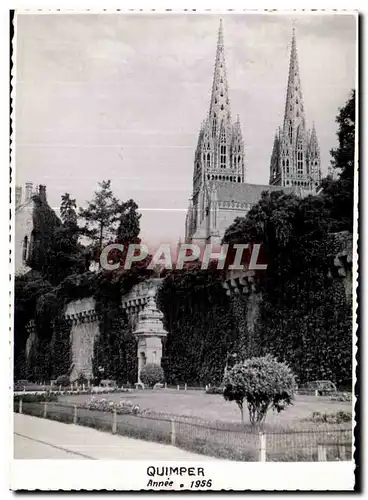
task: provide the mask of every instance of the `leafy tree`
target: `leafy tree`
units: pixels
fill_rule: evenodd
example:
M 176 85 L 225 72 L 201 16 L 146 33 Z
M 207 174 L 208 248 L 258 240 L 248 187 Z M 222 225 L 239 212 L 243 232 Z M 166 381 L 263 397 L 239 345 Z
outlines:
M 294 375 L 286 364 L 277 362 L 277 360 L 268 355 L 268 356 L 249 359 L 240 364 L 236 364 L 231 370 L 227 372 L 224 378 L 224 399 L 230 401 L 235 401 L 240 409 L 242 423 L 244 420 L 243 409 L 244 401 L 246 401 L 249 413 L 250 422 L 252 426 L 258 426 L 264 423 L 268 411 L 271 407 L 279 413 L 291 404 L 296 386 Z
M 355 134 L 355 112 L 356 108 L 355 95 L 355 90 L 352 90 L 348 100 L 340 110 L 336 120 L 339 126 L 337 134 L 339 143 L 338 147 L 330 151 L 332 158 L 331 164 L 334 169 L 338 169 L 340 172 L 340 179 L 348 180 L 352 182 L 354 178 Z
M 60 208 L 60 212 L 62 223 L 66 226 L 72 227 L 77 225 L 76 200 L 71 198 L 69 193 L 65 193 L 62 197 L 62 200 Z
M 310 196 L 302 199 L 279 192 L 263 193 L 261 201 L 249 211 L 246 218 L 236 220 L 225 234 L 225 243 L 262 243 L 263 257 L 268 266 L 266 271 L 259 272 L 256 278 L 262 297 L 254 329 L 245 328 L 245 335 L 249 334 L 247 356 L 259 356 L 269 353 L 290 365 L 301 383 L 315 379 L 329 379 L 339 384 L 351 381 L 351 349 L 347 348 L 351 340 L 351 306 L 344 293 L 344 284 L 331 274 L 334 268 L 334 260 L 341 245 L 341 239 L 330 233 L 335 224 L 324 195 Z M 237 309 L 243 307 L 242 315 L 246 317 L 247 303 L 242 305 L 237 301 Z M 237 350 L 241 353 L 242 347 L 238 345 Z
M 118 200 L 114 196 L 111 187 L 111 180 L 99 182 L 99 189 L 95 192 L 92 200 L 88 202 L 88 206 L 84 209 L 80 209 L 80 216 L 86 221 L 86 225 L 84 229 L 85 234 L 91 238 L 99 250 L 101 250 L 105 239 L 106 242 L 106 233 L 114 233 L 115 229 L 115 225 L 118 219 L 119 204 Z
M 163 382 L 164 378 L 164 374 L 163 370 L 160 365 L 147 363 L 142 369 L 140 373 L 140 378 L 143 384 L 149 386 L 147 387 L 153 388 L 155 384 Z
M 331 162 L 332 166 L 339 174 L 339 178 L 335 181 L 329 177 L 323 180 L 322 185 L 325 202 L 331 214 L 331 219 L 333 223 L 331 230 L 336 231 L 348 230 L 352 232 L 353 228 L 354 190 L 355 150 L 355 91 L 353 90 L 346 104 L 340 109 L 336 119 L 339 127 L 337 132 L 338 140 L 338 147 L 330 151 L 332 158 Z
M 119 225 L 116 232 L 117 236 L 117 241 L 122 244 L 139 243 L 140 223 L 141 214 L 137 213 L 138 207 L 134 200 L 130 199 L 128 201 L 124 202 L 119 205 Z

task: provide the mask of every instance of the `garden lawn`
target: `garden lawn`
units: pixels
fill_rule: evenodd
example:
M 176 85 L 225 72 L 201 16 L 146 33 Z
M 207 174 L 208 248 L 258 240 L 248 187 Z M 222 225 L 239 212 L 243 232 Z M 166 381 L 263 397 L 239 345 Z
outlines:
M 149 409 L 153 411 L 185 416 L 196 417 L 209 421 L 240 422 L 240 412 L 235 402 L 226 402 L 222 395 L 213 395 L 200 391 L 180 391 L 169 389 L 161 389 L 159 390 L 142 390 L 125 393 L 97 394 L 95 398 L 113 401 L 128 400 L 144 409 Z M 266 424 L 275 427 L 287 427 L 292 426 L 305 419 L 310 417 L 313 412 L 330 413 L 341 411 L 352 412 L 353 403 L 332 401 L 325 397 L 320 397 L 301 395 L 295 398 L 294 404 L 279 414 L 269 410 L 266 420 Z M 59 397 L 59 402 L 69 402 L 75 404 L 90 399 L 89 395 L 68 395 Z M 245 407 L 245 423 L 248 419 L 247 411 Z

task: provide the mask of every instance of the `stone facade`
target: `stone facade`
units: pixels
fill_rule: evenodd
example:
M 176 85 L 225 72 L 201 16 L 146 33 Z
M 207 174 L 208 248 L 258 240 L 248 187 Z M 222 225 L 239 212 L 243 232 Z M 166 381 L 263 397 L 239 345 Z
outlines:
M 92 379 L 92 366 L 94 343 L 99 333 L 98 320 L 95 310 L 95 302 L 93 298 L 89 297 L 69 303 L 66 309 L 65 316 L 71 326 L 72 352 L 72 365 L 71 380 L 75 379 L 82 374 L 88 379 Z
M 94 345 L 95 341 L 99 334 L 98 318 L 95 309 L 95 300 L 91 297 L 71 302 L 66 306 L 65 317 L 71 326 L 72 354 L 72 365 L 71 380 L 76 379 L 81 373 L 88 379 L 92 378 L 92 365 Z M 162 281 L 161 279 L 152 279 L 140 283 L 134 286 L 130 292 L 122 297 L 122 307 L 127 313 L 132 329 L 136 328 L 137 322 L 139 317 L 139 313 L 143 311 L 149 300 L 149 292 L 156 294 L 159 287 Z M 153 338 L 146 341 L 146 356 L 147 362 L 153 362 L 153 351 L 157 354 L 155 359 L 161 361 L 162 350 L 161 339 L 158 344 Z M 34 323 L 32 320 L 28 325 L 29 337 L 27 344 L 27 352 L 29 352 L 30 346 L 34 338 Z
M 24 190 L 22 186 L 16 186 L 15 191 L 15 207 L 13 219 L 14 229 L 14 241 L 12 253 L 12 261 L 14 264 L 14 271 L 16 275 L 25 273 L 29 271 L 29 269 L 26 264 L 31 248 L 33 225 L 33 204 L 32 197 L 36 192 L 33 187 L 34 184 L 27 182 Z

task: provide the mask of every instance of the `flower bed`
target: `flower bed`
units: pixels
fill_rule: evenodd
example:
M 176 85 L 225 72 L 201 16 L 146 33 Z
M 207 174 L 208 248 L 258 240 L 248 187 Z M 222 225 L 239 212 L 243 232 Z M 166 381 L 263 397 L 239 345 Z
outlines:
M 127 414 L 142 415 L 150 412 L 148 410 L 144 410 L 139 407 L 139 405 L 135 405 L 130 401 L 122 400 L 118 402 L 114 401 L 109 401 L 106 399 L 99 399 L 93 396 L 93 397 L 86 401 L 79 404 L 78 405 L 79 408 L 84 408 L 90 410 L 96 410 L 104 412 L 111 412 L 115 411 L 119 414 Z

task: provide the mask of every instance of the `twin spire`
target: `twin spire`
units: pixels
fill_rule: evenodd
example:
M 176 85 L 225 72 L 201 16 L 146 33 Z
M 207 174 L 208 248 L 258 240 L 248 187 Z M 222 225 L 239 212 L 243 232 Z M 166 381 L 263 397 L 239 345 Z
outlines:
M 223 26 L 221 19 L 219 28 L 215 63 L 210 108 L 209 115 L 213 136 L 215 136 L 219 130 L 222 123 L 230 124 L 231 120 L 230 105 L 228 93 L 228 88 L 225 56 L 224 43 Z
M 295 130 L 300 126 L 305 130 L 305 117 L 303 99 L 301 84 L 296 41 L 295 28 L 293 28 L 290 61 L 286 100 L 284 119 L 284 133 L 290 134 L 291 142 L 296 142 L 296 134 L 293 135 L 290 129 L 290 125 Z

